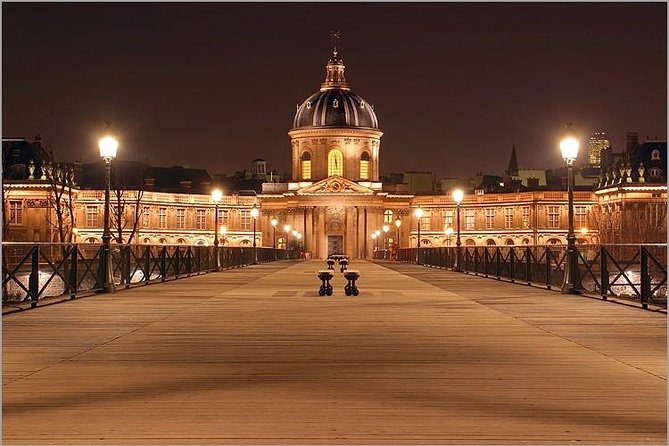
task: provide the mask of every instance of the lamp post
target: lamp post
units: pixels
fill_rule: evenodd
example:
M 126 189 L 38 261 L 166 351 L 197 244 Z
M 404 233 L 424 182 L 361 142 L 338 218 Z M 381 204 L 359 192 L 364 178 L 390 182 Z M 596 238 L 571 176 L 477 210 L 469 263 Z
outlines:
M 373 259 L 377 258 L 376 257 L 378 248 L 377 243 L 377 236 L 376 232 L 373 232 L 371 236 L 371 237 L 373 241 L 373 248 L 374 252 Z
M 288 243 L 289 235 L 291 230 L 291 226 L 289 224 L 285 224 L 284 226 L 284 230 L 286 234 L 285 244 L 286 254 L 286 260 L 290 259 L 289 258 L 288 247 Z
M 382 229 L 384 233 L 384 251 L 385 249 L 384 258 L 388 257 L 387 256 L 387 252 L 389 248 L 388 233 L 391 227 L 387 224 L 382 225 Z
M 418 207 L 414 212 L 415 215 L 417 219 L 417 243 L 416 248 L 417 246 L 416 255 L 416 263 L 419 263 L 420 238 L 421 221 L 422 215 L 423 217 L 423 212 L 422 208 Z
M 400 218 L 401 217 L 397 217 L 395 221 L 395 225 L 397 229 L 397 243 L 396 241 L 397 246 L 396 253 L 397 251 L 396 260 L 397 260 L 399 256 L 399 250 L 401 246 L 400 243 L 400 227 L 402 222 Z
M 456 204 L 456 216 L 457 226 L 456 249 L 456 253 L 453 271 L 461 271 L 460 266 L 461 249 L 460 226 L 460 205 L 464 197 L 464 192 L 460 189 L 455 189 L 452 194 L 453 199 Z
M 105 191 L 104 214 L 104 226 L 102 238 L 103 243 L 102 262 L 101 268 L 103 280 L 102 281 L 105 293 L 114 293 L 115 291 L 112 268 L 111 247 L 110 216 L 110 192 L 111 170 L 111 162 L 116 156 L 119 143 L 111 131 L 112 122 L 107 121 L 104 135 L 98 142 L 100 154 L 105 164 Z
M 223 247 L 225 247 L 227 230 L 227 226 L 223 225 L 221 225 L 219 229 L 219 232 L 222 238 L 221 243 Z
M 567 166 L 568 215 L 567 253 L 563 285 L 561 291 L 564 294 L 580 294 L 581 290 L 576 287 L 578 273 L 577 268 L 577 261 L 575 247 L 575 238 L 573 216 L 573 164 L 577 157 L 580 143 L 573 131 L 571 127 L 572 123 L 568 123 L 566 133 L 560 143 L 560 148 L 562 156 Z
M 254 264 L 259 262 L 258 261 L 257 255 L 256 240 L 256 224 L 257 218 L 259 215 L 259 210 L 255 203 L 251 211 L 251 215 L 253 219 L 253 244 L 254 260 Z
M 219 189 L 214 189 L 211 194 L 211 198 L 215 205 L 215 211 L 214 234 L 214 242 L 215 270 L 217 272 L 221 270 L 219 254 L 219 240 L 218 236 L 219 228 L 219 218 L 218 205 L 222 198 L 222 191 Z
M 301 240 L 302 238 L 302 234 L 299 232 L 298 231 L 296 235 L 297 245 L 299 246 L 297 246 L 300 251 L 301 254 L 302 252 L 302 244 Z
M 276 227 L 279 221 L 275 218 L 277 217 L 272 217 L 270 221 L 273 229 L 273 249 L 274 253 L 275 261 L 277 260 L 276 247 Z
M 447 238 L 447 246 L 450 247 L 451 237 L 453 233 L 453 228 L 450 226 L 448 226 L 444 231 Z

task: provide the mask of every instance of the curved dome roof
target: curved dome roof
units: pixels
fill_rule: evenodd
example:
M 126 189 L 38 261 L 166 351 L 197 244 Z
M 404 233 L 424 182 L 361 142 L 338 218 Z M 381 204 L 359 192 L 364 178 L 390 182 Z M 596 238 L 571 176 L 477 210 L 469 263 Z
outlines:
M 347 89 L 331 88 L 314 93 L 298 107 L 293 124 L 293 128 L 314 127 L 354 127 L 379 128 L 377 117 L 371 105 L 361 97 Z
M 362 98 L 351 91 L 344 75 L 345 67 L 343 60 L 339 56 L 335 45 L 332 56 L 327 63 L 325 80 L 321 85 L 320 91 L 313 94 L 297 107 L 297 111 L 295 115 L 293 125 L 293 129 L 315 127 L 357 127 L 379 129 L 377 118 L 372 106 Z

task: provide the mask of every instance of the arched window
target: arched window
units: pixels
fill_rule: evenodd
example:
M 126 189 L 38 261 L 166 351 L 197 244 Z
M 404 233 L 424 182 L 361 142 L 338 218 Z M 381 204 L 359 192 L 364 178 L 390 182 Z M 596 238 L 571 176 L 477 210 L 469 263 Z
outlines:
M 240 242 L 240 246 L 245 247 L 251 246 L 252 244 L 251 240 L 245 239 Z
M 159 245 L 164 245 L 168 244 L 168 241 L 164 238 L 160 238 L 159 241 Z
M 475 240 L 471 239 L 466 239 L 465 244 L 467 246 L 475 246 L 476 244 Z
M 515 244 L 513 239 L 507 239 L 505 243 L 507 244 L 505 245 L 513 245 Z
M 495 246 L 496 244 L 494 240 L 492 239 L 487 239 L 486 241 L 486 245 L 491 246 Z
M 394 224 L 393 213 L 393 211 L 391 210 L 385 210 L 383 216 L 383 222 L 386 224 Z
M 277 248 L 280 249 L 286 249 L 286 239 L 283 237 L 281 237 L 277 239 Z
M 86 239 L 86 243 L 90 243 L 93 244 L 98 243 L 98 241 L 97 239 L 93 237 L 90 237 Z
M 522 242 L 523 245 L 528 245 L 530 244 L 530 240 L 528 238 L 524 238 Z
M 547 240 L 546 244 L 549 245 L 561 245 L 562 243 L 560 239 L 555 238 L 551 238 Z
M 431 240 L 427 239 L 422 239 L 421 242 L 421 246 L 431 247 L 432 245 L 432 244 Z
M 304 152 L 300 158 L 301 164 L 301 176 L 303 180 L 310 180 L 312 176 L 311 169 L 311 154 L 308 152 Z
M 366 152 L 363 152 L 360 158 L 360 179 L 366 180 L 370 179 L 370 157 L 369 153 L 365 151 Z
M 151 244 L 151 239 L 147 237 L 146 236 L 143 240 L 143 243 L 146 244 Z
M 177 244 L 181 245 L 185 245 L 186 243 L 186 241 L 184 239 L 180 238 L 178 239 L 177 240 Z
M 660 151 L 656 149 L 651 152 L 651 160 L 660 160 Z
M 649 172 L 651 177 L 659 177 L 661 174 L 661 169 L 657 168 L 658 167 L 654 167 L 649 170 Z
M 341 151 L 337 149 L 332 149 L 328 154 L 328 176 L 336 175 L 343 176 L 343 156 Z

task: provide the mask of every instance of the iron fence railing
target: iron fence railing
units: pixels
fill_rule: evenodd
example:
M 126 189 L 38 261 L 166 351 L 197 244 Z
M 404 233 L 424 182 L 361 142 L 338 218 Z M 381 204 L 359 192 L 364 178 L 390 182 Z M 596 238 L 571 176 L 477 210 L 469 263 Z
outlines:
M 3 242 L 2 247 L 2 305 L 29 301 L 34 308 L 41 299 L 48 297 L 68 296 L 73 299 L 82 294 L 103 291 L 103 280 L 101 265 L 102 244 L 23 243 Z M 113 278 L 117 288 L 127 288 L 134 285 L 165 281 L 210 272 L 216 269 L 215 248 L 210 246 L 166 245 L 112 245 L 111 253 Z M 219 247 L 220 266 L 224 269 L 299 257 L 296 253 L 280 249 L 260 247 Z
M 617 245 L 576 245 L 577 273 L 576 287 L 588 294 L 596 294 L 605 299 L 612 296 L 638 301 L 645 308 L 650 304 L 667 307 L 667 244 L 622 244 Z M 460 250 L 459 269 L 465 273 L 541 286 L 560 289 L 563 283 L 567 256 L 565 245 L 523 246 L 462 246 Z M 436 248 L 420 248 L 417 258 L 417 248 L 401 248 L 397 254 L 397 260 L 430 266 L 454 269 L 457 252 L 457 247 L 440 247 Z

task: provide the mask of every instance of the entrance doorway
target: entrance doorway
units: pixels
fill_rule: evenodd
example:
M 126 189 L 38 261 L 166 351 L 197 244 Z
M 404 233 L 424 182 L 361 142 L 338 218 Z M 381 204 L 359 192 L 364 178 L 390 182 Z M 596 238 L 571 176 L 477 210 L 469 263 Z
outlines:
M 344 255 L 343 248 L 343 236 L 339 235 L 334 236 L 328 236 L 328 256 L 337 254 Z

